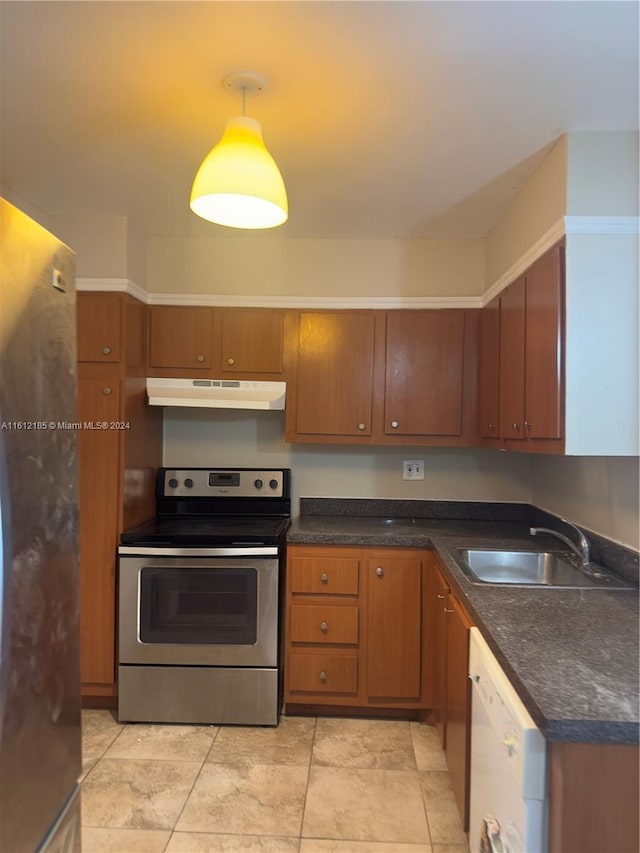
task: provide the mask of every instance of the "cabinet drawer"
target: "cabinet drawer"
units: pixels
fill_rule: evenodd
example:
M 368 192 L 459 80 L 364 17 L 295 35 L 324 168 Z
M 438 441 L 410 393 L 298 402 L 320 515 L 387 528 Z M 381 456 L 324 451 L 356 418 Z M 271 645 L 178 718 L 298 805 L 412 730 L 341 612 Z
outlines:
M 335 606 L 320 604 L 322 605 L 293 605 L 291 609 L 291 641 L 303 643 L 358 644 L 358 608 L 354 606 Z
M 291 561 L 291 592 L 311 594 L 317 593 L 339 595 L 358 595 L 359 567 L 359 558 L 294 557 Z
M 288 683 L 290 692 L 353 694 L 357 694 L 357 680 L 358 660 L 356 655 L 308 654 L 290 654 L 289 659 L 289 666 Z

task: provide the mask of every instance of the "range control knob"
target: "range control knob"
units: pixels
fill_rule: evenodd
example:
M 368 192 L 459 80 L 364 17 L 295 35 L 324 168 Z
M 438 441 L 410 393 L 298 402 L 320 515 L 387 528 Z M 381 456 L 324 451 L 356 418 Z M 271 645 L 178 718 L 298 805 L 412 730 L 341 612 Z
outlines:
M 178 480 L 174 478 L 171 478 L 168 482 L 169 487 L 174 488 L 178 487 Z
M 187 478 L 184 482 L 185 487 L 190 488 L 194 487 L 193 486 L 193 481 L 191 478 Z
M 263 480 L 258 478 L 254 482 L 254 486 L 258 489 L 262 489 L 264 485 Z
M 279 485 L 278 480 L 274 479 L 271 479 L 269 484 L 271 489 L 273 490 L 277 489 Z

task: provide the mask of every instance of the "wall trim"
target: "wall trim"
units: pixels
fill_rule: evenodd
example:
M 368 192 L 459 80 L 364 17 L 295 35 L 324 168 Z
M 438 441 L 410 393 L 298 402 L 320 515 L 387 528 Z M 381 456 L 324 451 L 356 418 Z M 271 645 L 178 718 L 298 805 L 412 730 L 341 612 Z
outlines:
M 521 275 L 539 257 L 565 235 L 565 223 L 563 217 L 556 222 L 522 255 L 485 291 L 482 297 L 482 303 L 483 307 L 502 291 L 508 285 Z
M 482 298 L 478 296 L 402 297 L 353 297 L 311 296 L 307 297 L 285 296 L 247 296 L 204 294 L 181 294 L 149 293 L 148 302 L 153 305 L 195 305 L 215 307 L 251 307 L 274 308 L 319 309 L 415 309 L 474 308 L 482 308 Z
M 634 235 L 640 233 L 640 216 L 564 216 L 556 222 L 483 293 L 482 300 L 483 307 L 502 291 L 509 284 L 517 278 L 539 257 L 565 235 Z
M 141 287 L 131 280 L 124 278 L 78 277 L 76 280 L 76 290 L 90 292 L 101 291 L 124 292 L 144 303 L 149 303 L 149 294 Z
M 636 216 L 564 216 L 566 234 L 616 235 L 635 235 L 640 233 L 640 217 Z

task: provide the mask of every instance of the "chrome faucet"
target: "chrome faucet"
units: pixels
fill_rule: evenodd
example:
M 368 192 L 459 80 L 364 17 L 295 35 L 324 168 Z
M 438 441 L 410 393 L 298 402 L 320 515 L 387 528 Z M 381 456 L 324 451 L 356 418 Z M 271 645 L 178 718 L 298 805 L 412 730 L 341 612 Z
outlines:
M 545 533 L 556 537 L 565 543 L 581 560 L 583 568 L 587 567 L 590 562 L 590 548 L 589 543 L 583 532 L 575 525 L 565 519 L 561 518 L 560 520 L 571 528 L 577 535 L 579 544 L 577 545 L 561 533 L 555 530 L 539 527 L 530 527 L 529 532 L 533 536 L 539 533 Z

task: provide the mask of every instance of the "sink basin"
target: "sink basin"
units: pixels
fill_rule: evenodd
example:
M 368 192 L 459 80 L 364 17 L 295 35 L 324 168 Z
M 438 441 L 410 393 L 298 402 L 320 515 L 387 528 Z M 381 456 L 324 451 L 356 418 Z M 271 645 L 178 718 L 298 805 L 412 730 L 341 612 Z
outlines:
M 461 561 L 462 567 L 472 583 L 548 586 L 558 587 L 587 588 L 629 588 L 614 576 L 595 564 L 591 564 L 585 571 L 572 564 L 570 554 L 530 551 L 472 549 L 457 549 L 457 553 Z

